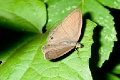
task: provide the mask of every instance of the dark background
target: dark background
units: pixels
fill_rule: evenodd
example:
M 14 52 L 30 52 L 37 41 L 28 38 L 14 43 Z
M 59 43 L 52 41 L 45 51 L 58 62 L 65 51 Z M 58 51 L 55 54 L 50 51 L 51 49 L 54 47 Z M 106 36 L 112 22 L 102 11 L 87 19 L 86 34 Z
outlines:
M 113 70 L 117 64 L 120 64 L 120 40 L 119 42 L 120 38 L 120 10 L 114 9 L 113 9 L 106 7 L 106 8 L 110 10 L 110 14 L 114 17 L 114 20 L 115 24 L 114 25 L 117 33 L 116 37 L 117 35 L 117 40 L 118 41 L 114 42 L 114 45 L 113 50 L 110 55 L 109 60 L 105 61 L 102 67 L 101 68 L 97 68 L 95 72 L 94 70 L 92 73 L 94 75 L 92 75 L 94 80 L 109 80 L 107 74 L 109 73 L 114 75 L 120 78 L 120 74 L 117 74 L 113 72 Z

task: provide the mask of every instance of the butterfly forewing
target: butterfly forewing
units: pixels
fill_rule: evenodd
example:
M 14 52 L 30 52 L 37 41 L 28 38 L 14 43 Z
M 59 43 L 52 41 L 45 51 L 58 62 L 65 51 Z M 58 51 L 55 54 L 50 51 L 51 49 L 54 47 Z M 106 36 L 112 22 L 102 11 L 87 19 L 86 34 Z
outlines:
M 62 24 L 63 29 L 66 31 L 66 35 L 69 36 L 71 41 L 78 41 L 79 38 L 81 33 L 82 23 L 82 15 L 79 9 L 76 9 L 66 17 L 61 24 Z
M 59 24 L 56 28 L 51 31 L 48 38 L 48 42 L 52 43 L 51 44 L 56 42 L 56 40 L 58 44 L 59 42 L 60 40 L 60 42 L 65 40 L 72 41 L 78 41 L 79 37 L 81 33 L 82 23 L 82 16 L 79 9 L 76 9 L 71 13 L 63 20 L 61 24 Z
M 61 26 L 61 24 L 59 25 L 54 29 L 51 31 L 48 37 L 48 41 L 47 39 L 48 43 L 53 44 L 60 44 L 58 43 L 66 40 L 69 40 L 70 39 L 69 36 L 66 35 L 66 30 L 65 32 Z M 57 30 L 57 34 L 56 32 Z

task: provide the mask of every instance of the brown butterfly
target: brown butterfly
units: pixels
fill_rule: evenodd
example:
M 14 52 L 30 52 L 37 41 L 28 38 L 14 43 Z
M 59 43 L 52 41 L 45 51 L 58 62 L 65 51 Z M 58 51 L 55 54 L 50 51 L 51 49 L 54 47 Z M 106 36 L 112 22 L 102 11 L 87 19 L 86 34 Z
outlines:
M 76 9 L 70 13 L 62 22 L 61 24 L 60 24 L 50 32 L 48 37 L 47 42 L 48 42 L 47 45 L 43 46 L 42 49 L 42 50 L 44 54 L 45 59 L 50 60 L 55 59 L 67 53 L 76 47 L 77 49 L 77 47 L 81 47 L 81 44 L 77 42 L 81 34 L 82 24 L 82 15 L 79 9 Z

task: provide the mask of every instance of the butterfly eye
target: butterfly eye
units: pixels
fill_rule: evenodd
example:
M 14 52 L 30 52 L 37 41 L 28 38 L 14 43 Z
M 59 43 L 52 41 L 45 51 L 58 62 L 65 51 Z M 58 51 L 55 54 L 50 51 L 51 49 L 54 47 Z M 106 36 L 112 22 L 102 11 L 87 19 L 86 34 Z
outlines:
M 53 39 L 52 35 L 51 37 L 50 35 L 50 39 Z

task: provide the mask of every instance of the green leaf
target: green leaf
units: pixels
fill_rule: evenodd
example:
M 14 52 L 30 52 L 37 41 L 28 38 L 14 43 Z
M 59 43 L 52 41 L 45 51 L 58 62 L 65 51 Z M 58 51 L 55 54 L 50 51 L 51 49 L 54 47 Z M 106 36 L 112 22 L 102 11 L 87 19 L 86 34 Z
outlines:
M 32 0 L 21 0 L 23 1 L 19 0 L 0 0 L 0 24 L 7 28 L 8 28 L 19 31 L 23 31 L 38 32 L 42 33 L 42 28 L 45 24 L 46 20 L 46 15 L 45 4 L 43 2 L 35 0 L 34 1 Z
M 84 48 L 79 49 L 79 53 L 76 51 L 62 60 L 57 62 L 52 62 L 44 59 L 41 49 L 42 45 L 40 44 L 42 39 L 43 40 L 46 38 L 41 37 L 41 39 L 40 40 L 39 36 L 34 36 L 27 38 L 29 40 L 25 40 L 28 42 L 25 42 L 15 51 L 13 53 L 6 61 L 7 62 L 2 63 L 0 70 L 1 74 L 0 79 L 15 80 L 19 80 L 19 79 L 23 80 L 34 79 L 38 80 L 37 79 L 45 80 L 44 79 L 58 80 L 62 79 L 63 80 L 92 80 L 91 74 L 89 68 L 89 62 L 91 46 L 93 42 L 92 38 L 93 32 L 92 32 L 94 28 L 97 25 L 92 22 L 93 21 L 87 20 L 87 23 L 81 43 L 84 44 Z
M 76 8 L 80 5 L 82 5 L 81 1 L 79 0 L 73 1 L 73 0 L 69 2 L 69 0 L 61 1 L 62 0 L 59 1 L 53 0 L 49 0 L 46 2 L 48 6 L 48 22 L 46 26 L 48 27 L 46 27 L 48 31 L 49 29 L 50 28 L 54 26 L 52 25 L 56 25 L 54 24 L 61 20 L 65 18 L 72 10 Z
M 106 6 L 110 7 L 111 8 L 120 9 L 120 0 L 98 0 L 99 2 Z
M 11 56 L 10 54 L 8 59 L 7 57 L 7 60 L 5 62 L 4 61 L 0 67 L 0 72 L 1 70 L 0 76 L 1 74 L 0 79 L 4 80 L 2 79 L 7 80 L 19 80 L 23 77 L 28 77 L 28 76 L 24 76 L 25 72 L 27 72 L 31 66 L 31 64 L 36 54 L 40 44 L 38 44 L 40 41 L 39 35 L 38 37 L 34 35 L 32 36 L 26 37 L 25 40 L 26 38 L 25 42 L 24 39 L 21 43 L 21 45 L 18 45 L 20 46 L 15 49 L 17 50 L 11 51 Z M 29 75 L 32 79 L 33 75 L 32 77 L 33 72 L 29 74 L 32 74 L 30 75 Z M 39 63 L 38 65 L 40 65 Z M 35 77 L 35 74 L 34 75 Z
M 106 73 L 106 80 L 120 80 L 120 78 L 115 75 L 110 73 Z
M 105 8 L 99 3 L 95 0 L 89 0 L 89 2 L 86 0 L 85 0 L 84 4 L 87 6 L 84 6 L 83 11 L 86 14 L 90 13 L 88 14 L 92 15 L 90 17 L 93 21 L 97 23 L 98 25 L 94 31 L 95 32 L 94 39 L 95 42 L 92 47 L 92 56 L 91 61 L 93 61 L 92 65 L 94 66 L 94 64 L 100 67 L 101 67 L 104 62 L 104 61 L 109 59 L 109 56 L 112 51 L 114 45 L 114 41 L 117 41 L 115 27 L 114 28 L 114 23 L 113 18 L 108 9 Z
M 120 72 L 120 63 L 118 64 L 114 67 L 112 71 L 114 74 L 118 74 L 119 76 Z

